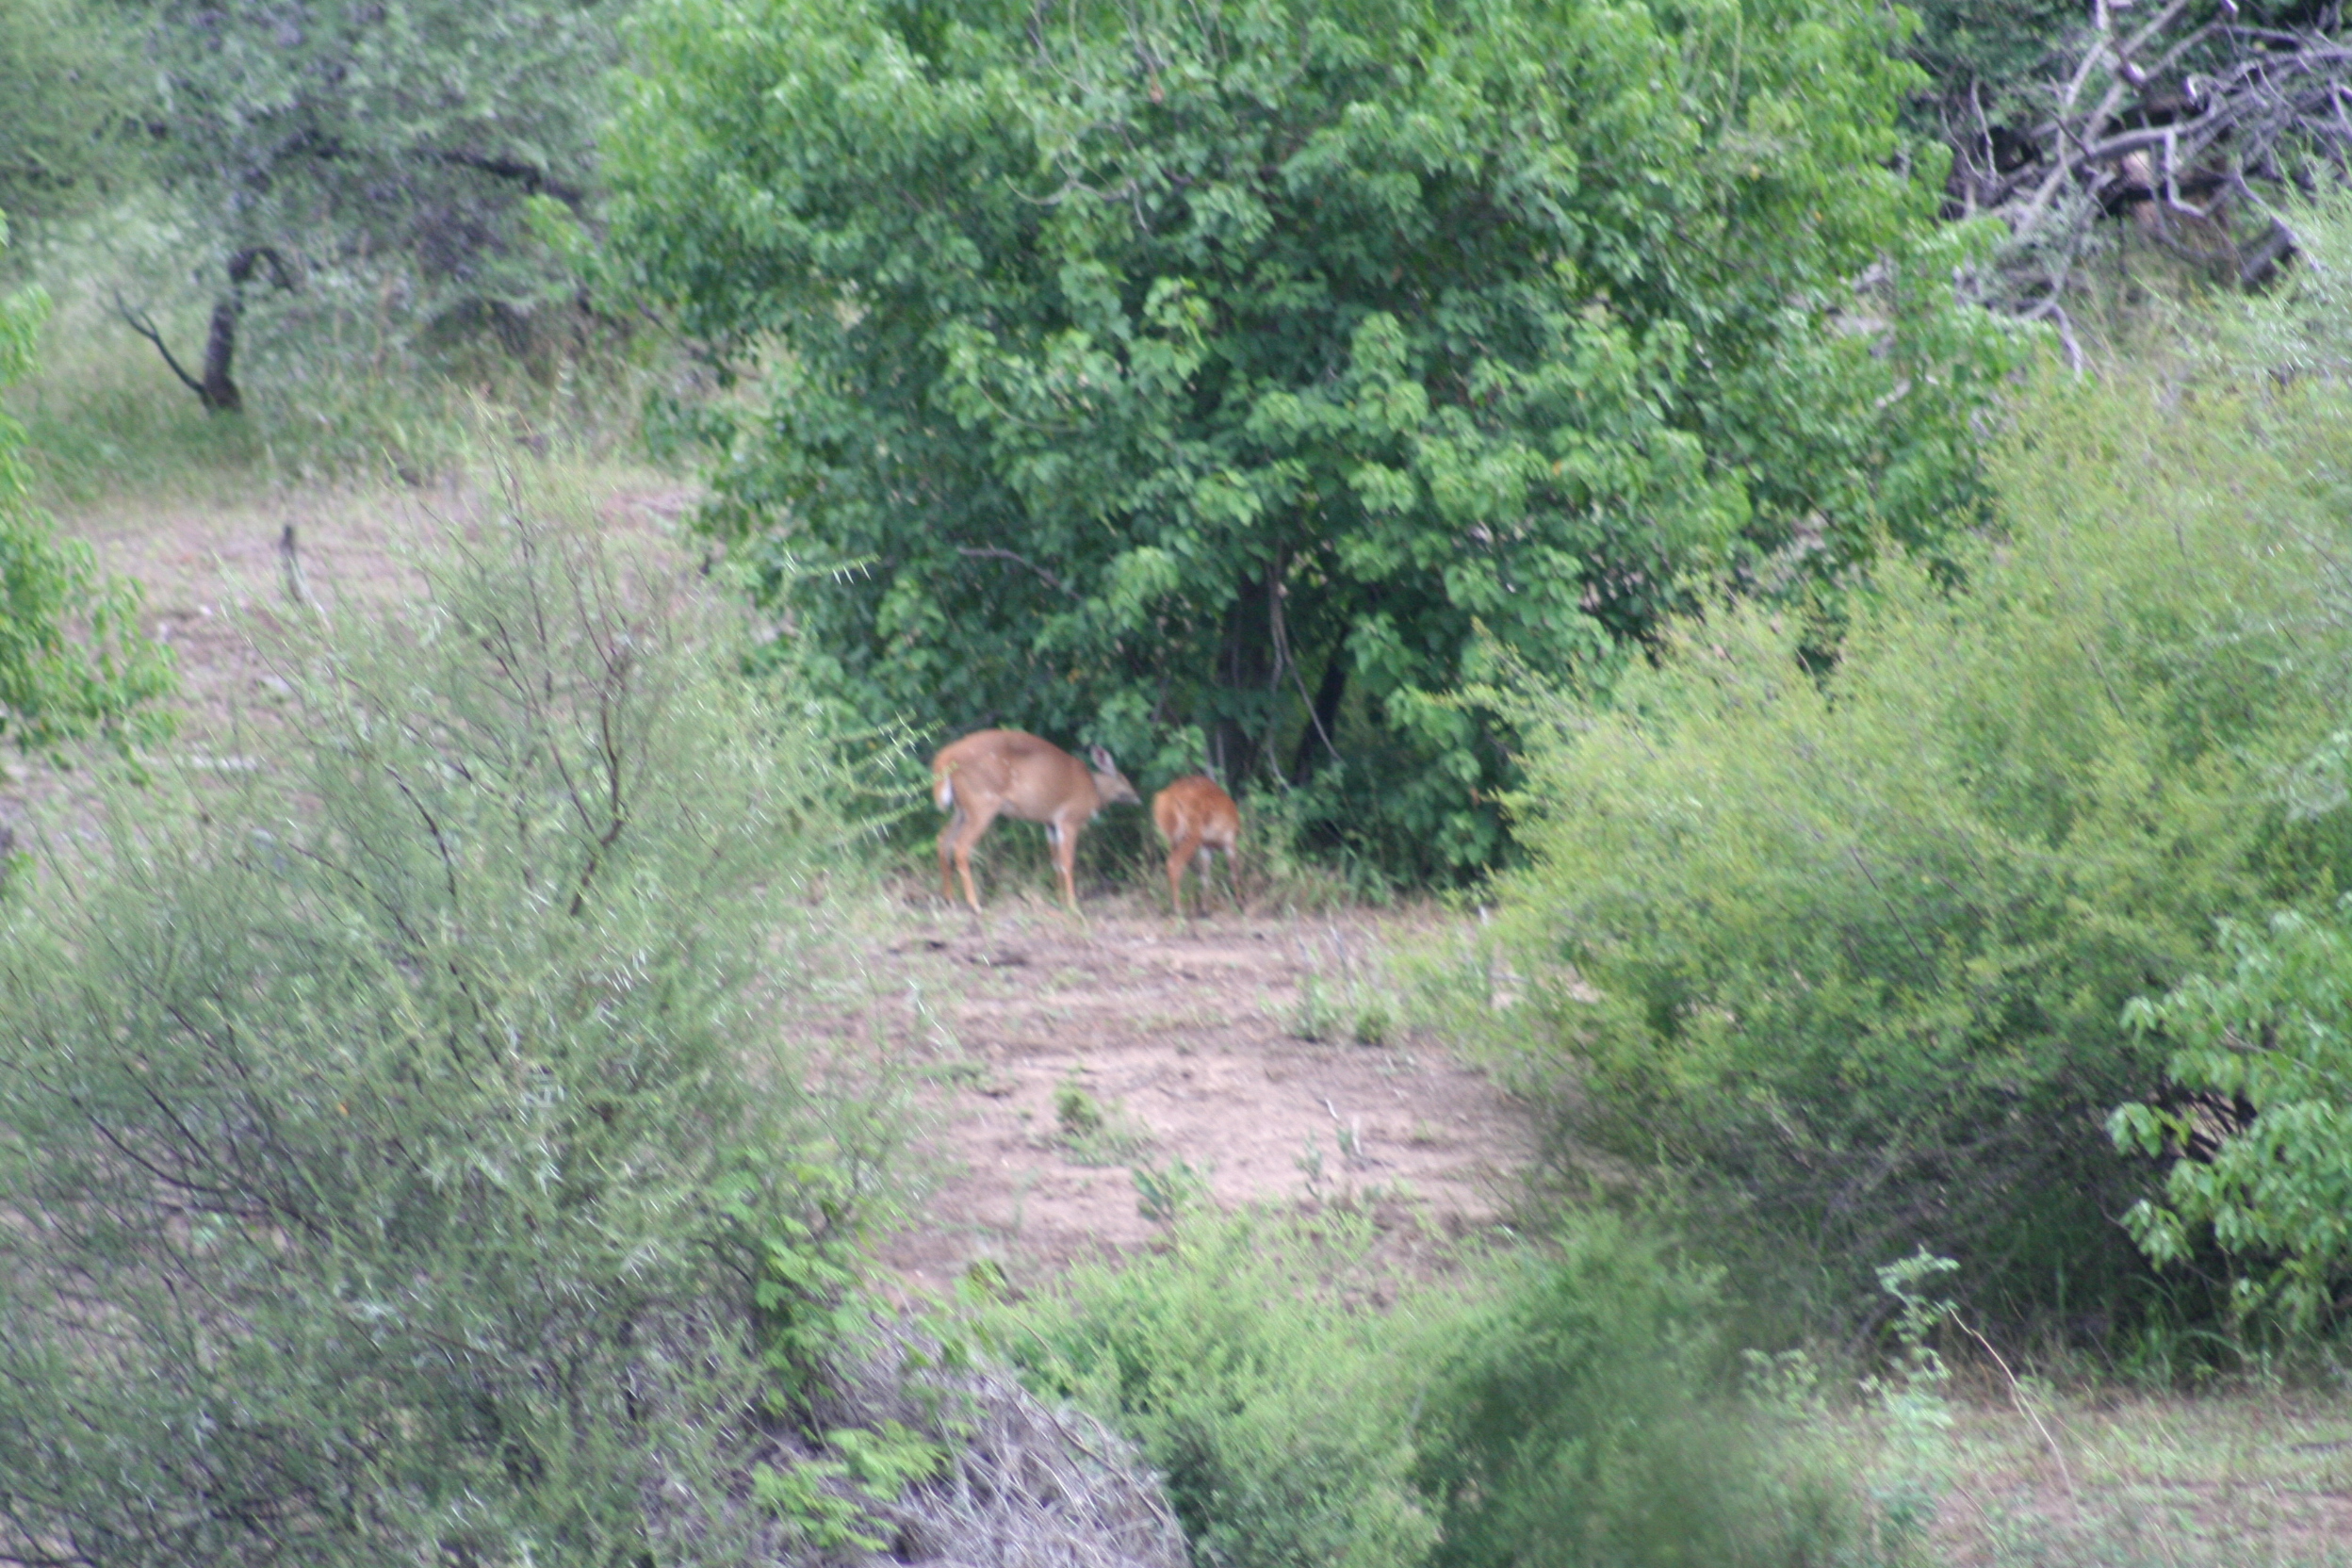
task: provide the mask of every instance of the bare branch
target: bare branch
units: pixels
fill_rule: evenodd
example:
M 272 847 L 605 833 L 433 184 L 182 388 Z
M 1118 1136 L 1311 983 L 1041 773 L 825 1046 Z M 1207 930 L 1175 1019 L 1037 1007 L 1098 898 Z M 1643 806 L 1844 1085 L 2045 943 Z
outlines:
M 119 318 L 137 334 L 151 342 L 156 349 L 171 371 L 190 390 L 203 397 L 205 390 L 202 383 L 188 373 L 177 361 L 150 319 L 141 313 L 135 312 L 117 290 L 113 296 L 114 309 Z

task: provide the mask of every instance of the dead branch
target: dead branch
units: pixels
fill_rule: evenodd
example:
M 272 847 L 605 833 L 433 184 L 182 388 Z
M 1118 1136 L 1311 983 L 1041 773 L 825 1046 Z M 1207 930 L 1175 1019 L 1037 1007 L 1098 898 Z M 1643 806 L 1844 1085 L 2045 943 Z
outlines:
M 1975 97 L 1970 123 L 1946 122 L 1954 158 L 1950 192 L 1952 217 L 1992 215 L 2006 223 L 2012 239 L 1993 277 L 1977 281 L 1986 304 L 2063 323 L 2056 305 L 2102 219 L 2130 213 L 2152 239 L 2245 286 L 2261 283 L 2295 250 L 2295 236 L 2272 212 L 2277 195 L 2311 188 L 2316 172 L 2352 177 L 2352 46 L 2330 31 L 2244 24 L 2227 0 L 2219 20 L 2187 21 L 2191 0 L 2171 0 L 2134 31 L 2123 31 L 2124 10 L 2110 0 L 2095 0 L 2091 25 L 2070 71 L 2051 85 L 2049 118 L 2024 127 L 1993 125 Z

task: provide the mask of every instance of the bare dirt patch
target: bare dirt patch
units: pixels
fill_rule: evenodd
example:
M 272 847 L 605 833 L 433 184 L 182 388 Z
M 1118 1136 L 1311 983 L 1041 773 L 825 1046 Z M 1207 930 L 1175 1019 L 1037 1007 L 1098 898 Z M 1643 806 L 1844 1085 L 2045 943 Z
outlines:
M 1028 899 L 1005 900 L 982 923 L 925 894 L 906 903 L 885 960 L 904 978 L 911 1029 L 929 1042 L 951 1169 L 921 1229 L 894 1240 L 885 1255 L 909 1278 L 935 1288 L 981 1259 L 1027 1271 L 1149 1242 L 1161 1222 L 1148 1213 L 1155 1192 L 1189 1191 L 1218 1204 L 1360 1202 L 1434 1235 L 1458 1234 L 1499 1217 L 1528 1147 L 1522 1113 L 1492 1084 L 1432 1040 L 1391 1022 L 1379 1045 L 1356 1040 L 1358 985 L 1380 972 L 1381 950 L 1444 938 L 1442 916 L 1428 914 L 1293 917 L 1223 913 L 1182 923 L 1151 912 L 1137 895 L 1090 899 L 1083 920 Z

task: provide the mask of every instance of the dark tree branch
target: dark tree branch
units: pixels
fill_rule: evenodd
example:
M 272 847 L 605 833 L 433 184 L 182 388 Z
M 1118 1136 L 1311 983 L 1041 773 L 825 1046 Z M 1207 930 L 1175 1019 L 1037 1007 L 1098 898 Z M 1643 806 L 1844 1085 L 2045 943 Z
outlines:
M 2230 18 L 2173 31 L 2185 10 L 2185 0 L 2172 0 L 2134 32 L 2124 34 L 2120 10 L 2102 0 L 2095 8 L 2095 29 L 2066 80 L 2054 86 L 2054 115 L 2021 131 L 1952 122 L 1947 134 L 1954 155 L 1952 192 L 1954 215 L 1991 214 L 2007 223 L 2014 242 L 1988 284 L 1986 303 L 2012 312 L 2064 321 L 2053 308 L 2102 217 L 2132 210 L 2150 238 L 2245 286 L 2262 282 L 2294 249 L 2294 234 L 2266 212 L 2261 188 L 2283 188 L 2297 152 L 2352 178 L 2352 47 L 2325 31 L 2241 26 Z M 2235 210 L 2258 217 L 2255 224 L 2230 224 Z
M 426 159 L 449 167 L 464 169 L 520 183 L 528 195 L 547 194 L 564 204 L 576 215 L 585 214 L 588 196 L 580 189 L 555 178 L 542 168 L 520 159 L 468 152 L 427 149 L 420 155 Z
M 113 304 L 118 317 L 138 335 L 148 340 L 156 349 L 170 370 L 190 390 L 201 398 L 204 397 L 204 386 L 178 363 L 151 319 L 128 306 L 118 290 L 113 294 Z

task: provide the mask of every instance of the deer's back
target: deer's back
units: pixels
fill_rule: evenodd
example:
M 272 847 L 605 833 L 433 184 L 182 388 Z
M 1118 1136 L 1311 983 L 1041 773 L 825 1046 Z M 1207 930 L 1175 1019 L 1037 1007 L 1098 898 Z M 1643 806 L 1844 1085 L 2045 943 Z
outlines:
M 1046 821 L 1073 804 L 1090 815 L 1098 804 L 1091 776 L 1077 759 L 1045 740 L 1021 730 L 993 729 L 968 734 L 941 749 L 933 761 L 935 777 L 951 778 L 957 798 L 974 806 L 984 799 L 996 800 L 1000 813 L 1029 821 Z

